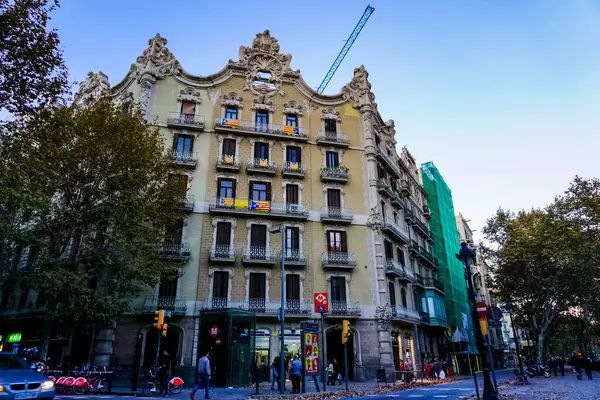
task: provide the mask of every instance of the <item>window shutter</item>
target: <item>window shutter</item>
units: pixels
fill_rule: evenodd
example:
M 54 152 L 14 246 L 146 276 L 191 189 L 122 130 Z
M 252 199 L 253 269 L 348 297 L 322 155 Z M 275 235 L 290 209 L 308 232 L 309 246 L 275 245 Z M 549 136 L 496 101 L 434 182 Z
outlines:
M 393 282 L 388 282 L 389 293 L 390 299 L 390 304 L 393 308 L 394 307 L 396 306 L 396 302 L 395 287 Z
M 237 182 L 234 178 L 232 181 L 232 198 L 235 199 L 236 197 L 236 188 Z
M 291 204 L 298 204 L 299 202 L 299 194 L 298 185 L 288 184 L 286 187 L 286 203 Z
M 272 201 L 271 194 L 271 184 L 272 183 L 268 182 L 266 184 L 266 197 L 267 201 Z
M 217 231 L 216 244 L 221 245 L 230 245 L 231 233 L 231 224 L 226 222 L 219 222 L 217 225 Z
M 291 275 L 286 275 L 286 300 L 300 300 L 300 284 L 299 275 L 295 275 L 289 274 Z
M 343 252 L 347 252 L 347 241 L 346 232 L 342 231 L 341 233 L 340 231 L 341 245 L 341 251 Z
M 261 144 L 260 142 L 256 142 L 254 146 L 254 158 L 260 158 L 261 156 L 260 152 L 261 148 L 260 146 Z
M 182 107 L 181 112 L 182 114 L 191 115 L 195 114 L 195 103 L 193 102 L 188 102 L 184 101 L 183 103 L 182 101 Z

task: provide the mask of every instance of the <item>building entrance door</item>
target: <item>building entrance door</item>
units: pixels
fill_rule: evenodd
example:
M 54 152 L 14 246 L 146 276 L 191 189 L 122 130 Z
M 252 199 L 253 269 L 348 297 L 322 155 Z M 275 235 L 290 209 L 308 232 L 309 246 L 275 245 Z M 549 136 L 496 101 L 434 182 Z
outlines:
M 344 347 L 341 341 L 341 330 L 331 330 L 326 334 L 327 346 L 326 351 L 327 363 L 332 362 L 336 359 L 339 370 L 338 372 L 344 376 Z M 355 362 L 354 345 L 354 336 L 350 335 L 347 344 L 348 372 L 349 381 L 354 379 L 354 366 Z

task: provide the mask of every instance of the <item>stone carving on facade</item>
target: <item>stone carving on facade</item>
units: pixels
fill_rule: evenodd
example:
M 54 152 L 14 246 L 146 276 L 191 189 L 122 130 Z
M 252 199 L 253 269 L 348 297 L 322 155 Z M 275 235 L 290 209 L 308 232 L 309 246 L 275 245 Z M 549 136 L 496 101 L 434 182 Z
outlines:
M 341 121 L 340 115 L 339 111 L 337 111 L 332 107 L 327 107 L 322 109 L 322 113 L 321 118 L 323 120 L 330 120 Z
M 386 121 L 384 125 L 380 128 L 384 135 L 391 136 L 392 138 L 394 137 L 396 132 L 395 129 L 395 124 L 394 120 L 389 119 L 391 120 Z
M 220 88 L 209 88 L 207 91 L 208 97 L 212 104 L 216 104 L 220 96 L 221 91 Z
M 312 102 L 309 102 L 309 101 L 305 99 L 303 102 L 304 108 L 306 113 L 310 116 L 312 112 L 318 108 L 318 106 Z
M 383 224 L 383 220 L 380 212 L 378 207 L 372 207 L 369 216 L 367 220 L 366 225 L 377 233 L 381 233 L 382 226 Z
M 133 104 L 134 102 L 134 96 L 132 92 L 122 92 L 118 98 L 118 101 L 122 104 L 128 104 L 126 105 Z
M 147 117 L 148 110 L 150 102 L 152 92 L 152 88 L 155 82 L 155 79 L 149 75 L 147 75 L 141 80 L 140 103 L 140 109 L 143 117 Z
M 166 48 L 167 40 L 158 33 L 148 41 L 148 47 L 143 51 L 142 55 L 137 58 L 135 63 L 130 68 L 132 75 L 140 81 L 144 75 L 149 75 L 157 79 L 163 79 L 171 75 L 179 74 L 182 70 L 180 63 L 170 51 Z
M 375 316 L 378 326 L 378 330 L 383 331 L 387 331 L 390 329 L 392 313 L 388 305 L 376 305 Z
M 284 104 L 284 107 L 283 114 L 294 114 L 298 116 L 302 116 L 303 114 L 301 105 L 292 100 L 287 103 Z
M 221 104 L 224 106 L 231 106 L 241 108 L 243 108 L 242 97 L 238 95 L 238 94 L 234 92 L 230 92 L 230 93 L 224 95 Z
M 342 98 L 352 104 L 354 108 L 359 108 L 365 105 L 374 105 L 375 96 L 371 91 L 371 85 L 368 79 L 368 73 L 362 64 L 360 67 L 354 69 L 354 75 L 352 81 L 342 88 Z
M 89 72 L 88 73 L 85 81 L 81 83 L 77 92 L 74 97 L 74 101 L 76 105 L 87 107 L 99 100 L 104 95 L 108 94 L 110 86 L 109 83 L 108 76 L 101 71 L 97 73 Z
M 258 96 L 253 99 L 253 105 L 252 109 L 255 110 L 260 110 L 264 111 L 273 112 L 274 110 L 273 103 L 271 99 L 266 96 L 266 95 L 263 94 Z
M 252 47 L 241 46 L 239 50 L 239 60 L 234 65 L 246 68 L 246 82 L 244 90 L 249 90 L 258 95 L 261 91 L 265 91 L 267 96 L 271 97 L 277 94 L 284 95 L 282 87 L 284 74 L 294 74 L 299 76 L 299 70 L 293 72 L 290 67 L 291 54 L 280 54 L 280 46 L 277 39 L 271 36 L 270 32 L 267 28 L 263 33 L 258 33 L 252 43 Z
M 186 87 L 180 91 L 178 98 L 179 101 L 185 101 L 194 102 L 198 104 L 200 104 L 201 103 L 200 92 L 195 89 L 196 88 L 190 87 Z

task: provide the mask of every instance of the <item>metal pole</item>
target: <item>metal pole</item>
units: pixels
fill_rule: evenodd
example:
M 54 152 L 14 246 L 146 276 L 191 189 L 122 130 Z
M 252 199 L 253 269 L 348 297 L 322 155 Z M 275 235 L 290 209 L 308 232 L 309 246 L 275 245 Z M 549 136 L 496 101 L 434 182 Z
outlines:
M 281 224 L 282 245 L 281 252 L 281 305 L 280 303 L 281 311 L 281 336 L 280 363 L 280 393 L 283 394 L 285 387 L 285 357 L 284 336 L 285 314 L 285 238 L 285 224 Z
M 344 359 L 345 377 L 345 381 L 346 391 L 348 391 L 348 369 L 347 350 L 347 343 L 344 343 Z
M 158 366 L 159 355 L 160 353 L 160 349 L 161 335 L 162 331 L 159 330 L 158 335 L 157 346 L 155 358 L 155 366 Z
M 319 313 L 321 314 L 321 324 L 320 328 L 321 344 L 320 356 L 321 362 L 321 372 L 322 382 L 323 392 L 327 391 L 326 390 L 326 376 L 325 372 L 326 364 L 324 349 L 325 338 L 323 333 L 324 327 L 324 320 L 323 313 Z
M 496 391 L 498 390 L 496 377 L 494 365 L 492 355 L 489 337 L 489 335 L 486 335 L 487 337 L 486 343 L 488 359 L 490 360 L 490 366 L 492 377 L 494 387 Z
M 512 314 L 512 310 L 509 310 L 509 315 L 513 332 L 514 339 L 517 353 L 518 365 L 519 365 L 520 373 L 524 378 L 524 381 L 527 382 L 527 377 L 524 373 L 524 369 L 523 368 L 521 355 L 519 342 L 515 325 L 514 324 Z

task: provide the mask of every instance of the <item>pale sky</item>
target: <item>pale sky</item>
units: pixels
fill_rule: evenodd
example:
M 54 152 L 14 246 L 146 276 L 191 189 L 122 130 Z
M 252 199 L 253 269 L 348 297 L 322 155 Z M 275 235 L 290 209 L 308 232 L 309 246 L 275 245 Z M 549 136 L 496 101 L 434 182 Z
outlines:
M 419 163 L 433 160 L 453 192 L 455 210 L 471 220 L 471 228 L 479 230 L 498 207 L 518 209 L 544 206 L 564 190 L 576 173 L 585 177 L 599 176 L 600 120 L 600 0 L 388 0 L 371 1 L 375 11 L 325 92 L 333 95 L 351 78 L 353 69 L 363 63 L 367 68 L 382 118 L 395 120 L 399 147 L 407 146 Z M 87 71 L 104 71 L 113 85 L 120 81 L 152 36 L 159 32 L 169 40 L 168 46 L 188 72 L 205 76 L 219 71 L 229 59 L 237 60 L 239 45 L 249 46 L 256 33 L 268 28 L 280 43 L 282 52 L 292 54 L 292 68 L 299 69 L 310 86 L 317 87 L 365 9 L 367 2 L 348 0 L 286 2 L 280 1 L 249 1 L 61 0 L 61 9 L 55 13 L 52 24 L 59 32 L 72 80 L 84 81 Z

